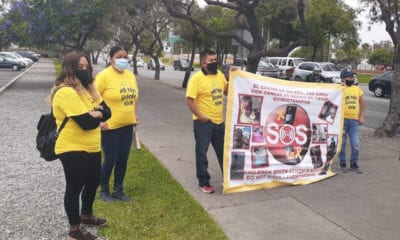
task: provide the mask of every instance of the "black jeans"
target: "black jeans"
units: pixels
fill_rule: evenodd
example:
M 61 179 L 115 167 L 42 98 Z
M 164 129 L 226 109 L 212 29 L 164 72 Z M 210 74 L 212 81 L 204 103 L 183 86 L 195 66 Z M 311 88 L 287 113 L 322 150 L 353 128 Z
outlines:
M 109 186 L 109 181 L 114 168 L 114 191 L 122 191 L 123 187 L 123 183 L 127 168 L 127 164 L 132 143 L 133 133 L 133 125 L 129 125 L 121 128 L 105 131 L 102 132 L 101 139 L 102 146 L 104 154 L 104 159 L 103 163 L 101 167 L 101 186 Z
M 210 176 L 208 172 L 208 163 L 207 154 L 210 143 L 211 143 L 216 153 L 219 165 L 222 172 L 223 166 L 224 137 L 225 129 L 225 124 L 215 124 L 209 121 L 204 123 L 194 119 L 193 124 L 195 141 L 196 141 L 195 151 L 196 159 L 196 175 L 199 181 L 199 186 L 201 187 L 209 184 Z
M 70 226 L 80 224 L 80 215 L 79 208 L 80 196 L 82 201 L 81 214 L 85 215 L 89 215 L 93 214 L 93 204 L 95 197 L 97 188 L 99 185 L 100 177 L 101 155 L 100 151 L 96 153 L 76 152 L 69 152 L 61 155 L 60 157 L 64 170 L 66 182 L 66 187 L 64 199 L 64 205 Z

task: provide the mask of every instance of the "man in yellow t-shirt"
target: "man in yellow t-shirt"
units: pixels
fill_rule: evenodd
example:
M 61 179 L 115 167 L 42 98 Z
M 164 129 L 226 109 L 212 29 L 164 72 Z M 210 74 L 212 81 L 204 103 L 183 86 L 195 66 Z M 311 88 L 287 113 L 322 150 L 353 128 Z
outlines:
M 196 173 L 201 191 L 208 193 L 213 193 L 214 189 L 210 184 L 210 175 L 208 172 L 208 166 L 207 151 L 210 144 L 211 143 L 216 153 L 221 171 L 223 166 L 223 158 L 224 136 L 225 126 L 224 122 L 223 109 L 224 96 L 226 93 L 228 84 L 227 83 L 224 74 L 217 70 L 218 63 L 215 52 L 208 50 L 204 50 L 200 55 L 200 61 L 202 69 L 193 75 L 188 84 L 186 95 L 186 103 L 193 114 L 193 123 L 195 142 Z
M 347 136 L 349 136 L 351 148 L 350 166 L 349 170 L 358 173 L 362 173 L 359 167 L 358 163 L 359 151 L 360 147 L 359 132 L 359 125 L 362 125 L 364 122 L 364 118 L 365 102 L 363 96 L 363 91 L 359 87 L 354 85 L 354 72 L 344 69 L 341 73 L 342 84 L 345 84 L 344 93 L 345 99 L 343 107 L 344 109 L 344 125 L 341 151 L 339 155 L 340 165 L 342 172 L 347 173 L 346 164 L 346 148 Z

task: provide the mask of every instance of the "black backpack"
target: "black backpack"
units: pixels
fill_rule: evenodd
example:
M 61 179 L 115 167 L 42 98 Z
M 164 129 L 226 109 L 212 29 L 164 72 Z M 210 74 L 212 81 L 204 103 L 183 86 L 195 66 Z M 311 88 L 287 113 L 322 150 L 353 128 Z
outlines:
M 52 161 L 58 158 L 54 151 L 57 138 L 61 131 L 64 127 L 69 118 L 65 117 L 61 125 L 59 130 L 57 131 L 56 121 L 51 111 L 51 113 L 41 115 L 41 116 L 37 124 L 37 128 L 38 132 L 36 138 L 36 147 L 40 153 L 40 157 L 44 158 L 47 161 Z

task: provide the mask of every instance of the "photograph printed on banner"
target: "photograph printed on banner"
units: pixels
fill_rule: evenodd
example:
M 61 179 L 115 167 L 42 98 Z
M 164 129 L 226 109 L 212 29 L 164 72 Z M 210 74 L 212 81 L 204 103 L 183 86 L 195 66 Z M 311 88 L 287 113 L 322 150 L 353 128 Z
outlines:
M 239 152 L 232 152 L 232 161 L 230 169 L 230 179 L 233 180 L 243 180 L 244 174 L 245 157 L 245 153 Z
M 232 145 L 234 149 L 249 149 L 250 143 L 251 131 L 251 127 L 249 126 L 236 126 L 234 127 L 233 140 L 233 145 Z
M 265 147 L 258 146 L 256 147 L 252 147 L 252 168 L 266 167 L 269 166 L 267 151 L 267 148 Z
M 328 127 L 326 123 L 315 123 L 313 124 L 312 125 L 312 143 L 326 143 L 328 131 Z
M 330 101 L 326 101 L 323 105 L 320 112 L 319 117 L 320 118 L 324 120 L 330 124 L 333 124 L 335 119 L 338 107 L 338 106 L 334 104 Z
M 323 166 L 323 163 L 321 151 L 321 146 L 319 145 L 315 145 L 310 148 L 310 155 L 312 163 L 314 168 L 319 168 Z
M 338 135 L 329 135 L 327 143 L 327 161 L 329 161 L 335 156 L 337 152 L 338 142 Z
M 245 124 L 252 124 L 256 125 L 260 124 L 260 117 L 262 101 L 263 97 L 258 96 L 246 95 L 239 94 L 239 110 L 238 123 Z
M 263 134 L 263 126 L 253 126 L 252 131 L 252 133 L 251 142 L 256 144 L 263 143 L 265 142 Z

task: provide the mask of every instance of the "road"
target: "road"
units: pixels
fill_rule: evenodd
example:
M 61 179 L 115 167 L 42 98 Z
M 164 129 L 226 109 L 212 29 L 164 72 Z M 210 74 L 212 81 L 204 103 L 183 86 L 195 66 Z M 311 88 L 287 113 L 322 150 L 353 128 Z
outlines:
M 364 95 L 366 102 L 365 121 L 364 126 L 370 128 L 376 129 L 382 124 L 387 114 L 389 106 L 390 98 L 378 98 L 373 95 L 373 93 L 368 90 L 368 84 L 361 83 L 359 85 L 364 92 Z M 181 86 L 184 77 L 185 71 L 177 71 L 173 70 L 172 66 L 166 65 L 166 70 L 160 72 L 160 78 L 169 83 L 174 85 Z M 139 74 L 150 78 L 154 78 L 155 70 L 148 70 L 145 68 L 139 68 L 138 70 Z
M 368 85 L 360 83 L 360 86 L 364 92 L 366 103 L 365 122 L 364 126 L 375 129 L 379 127 L 382 123 L 387 114 L 390 100 L 389 98 L 380 98 L 374 97 L 373 93 L 368 90 Z M 182 83 L 184 77 L 185 71 L 175 71 L 171 65 L 166 65 L 166 70 L 160 72 L 160 77 L 164 82 L 180 87 Z M 0 89 L 13 79 L 19 75 L 25 73 L 23 72 L 27 70 L 21 71 L 13 71 L 4 69 L 0 69 Z M 149 70 L 148 71 L 146 67 L 137 69 L 140 75 L 150 78 L 154 78 L 155 70 Z M 105 64 L 101 63 L 94 68 L 96 69 L 101 69 Z M 195 70 L 193 73 L 198 70 Z

